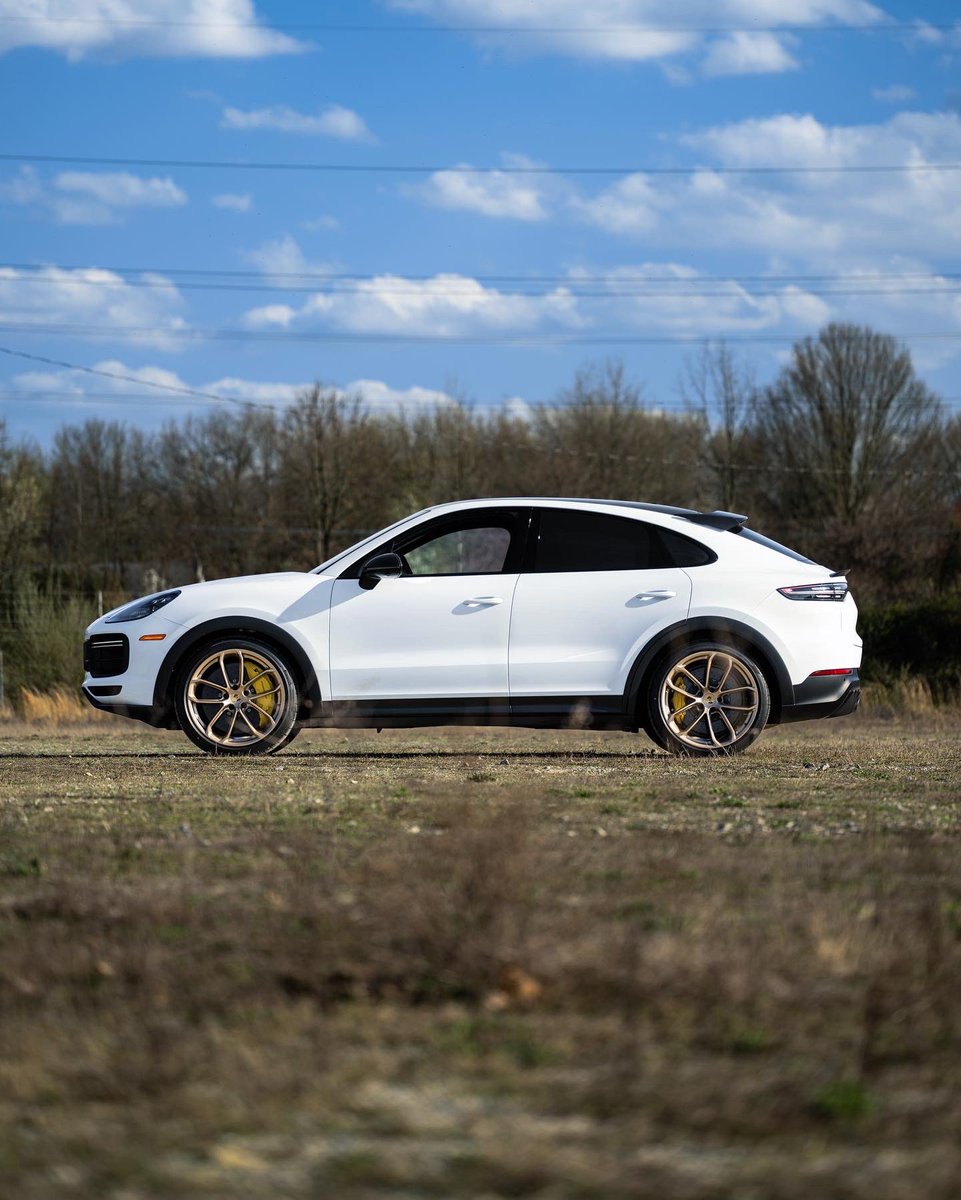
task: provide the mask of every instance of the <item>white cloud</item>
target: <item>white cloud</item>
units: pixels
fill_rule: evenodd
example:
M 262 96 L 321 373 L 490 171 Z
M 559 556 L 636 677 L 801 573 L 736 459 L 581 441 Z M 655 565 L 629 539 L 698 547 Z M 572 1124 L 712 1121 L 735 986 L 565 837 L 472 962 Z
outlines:
M 95 173 L 71 171 L 59 174 L 53 184 L 59 191 L 92 197 L 108 208 L 126 208 L 138 206 L 161 207 L 178 207 L 187 203 L 187 195 L 168 177 L 147 179 L 127 173 Z
M 894 104 L 907 103 L 917 98 L 917 93 L 914 88 L 906 85 L 895 84 L 884 88 L 877 88 L 872 91 L 872 96 L 877 102 Z
M 536 177 L 513 174 L 498 170 L 470 172 L 469 164 L 460 164 L 456 170 L 443 170 L 433 173 L 424 184 L 411 186 L 407 192 L 418 196 L 433 206 L 445 209 L 471 211 L 490 217 L 529 221 L 539 221 L 547 219 L 545 187 Z M 519 156 L 504 156 L 506 166 L 533 166 L 532 160 Z
M 776 287 L 752 290 L 741 283 L 714 279 L 687 265 L 671 262 L 650 262 L 632 266 L 622 266 L 602 273 L 601 295 L 591 306 L 600 325 L 622 325 L 643 331 L 702 336 L 711 336 L 774 329 L 786 323 L 799 324 L 806 330 L 817 328 L 826 317 L 827 310 L 817 298 L 796 287 Z M 579 269 L 571 274 L 572 287 L 583 277 L 593 280 L 597 277 Z
M 382 381 L 367 379 L 359 379 L 341 389 L 345 395 L 359 396 L 364 406 L 372 410 L 381 412 L 421 410 L 451 405 L 456 402 L 448 393 L 415 385 L 407 388 L 399 388 L 393 387 Z
M 258 248 L 243 253 L 244 260 L 261 270 L 269 279 L 279 282 L 292 276 L 327 275 L 335 269 L 331 265 L 323 262 L 309 260 L 302 250 L 298 242 L 289 233 L 267 242 Z
M 270 55 L 296 53 L 308 48 L 290 37 L 270 29 L 261 20 L 252 0 L 71 0 L 68 6 L 60 0 L 0 0 L 0 53 L 20 47 L 40 47 L 63 53 L 73 62 L 97 53 L 117 58 L 136 56 L 161 57 L 259 58 Z
M 112 395 L 132 406 L 139 404 L 141 395 L 150 396 L 163 403 L 181 403 L 186 406 L 214 407 L 217 402 L 185 394 L 178 398 L 177 389 L 202 392 L 208 397 L 219 397 L 225 402 L 248 403 L 281 409 L 290 405 L 312 387 L 312 383 L 253 380 L 232 376 L 191 384 L 175 372 L 156 366 L 131 367 L 116 358 L 96 362 L 93 369 L 101 373 L 93 376 L 66 370 L 33 371 L 16 374 L 11 381 L 14 388 L 26 397 L 48 393 L 100 405 Z M 397 387 L 380 380 L 362 378 L 333 389 L 342 396 L 357 396 L 369 410 L 381 412 L 418 411 L 456 403 L 447 392 L 421 386 Z
M 597 61 L 670 63 L 672 59 L 706 53 L 704 68 L 709 74 L 734 74 L 782 71 L 797 66 L 787 48 L 791 35 L 776 33 L 778 27 L 817 27 L 838 22 L 868 24 L 885 19 L 884 11 L 867 0 L 687 0 L 680 15 L 676 0 L 539 0 L 535 5 L 529 0 L 387 0 L 392 8 L 433 21 L 471 29 L 482 45 L 514 56 L 546 53 Z M 758 32 L 733 33 L 717 41 L 702 31 L 724 29 Z
M 737 31 L 711 43 L 704 61 L 704 72 L 710 76 L 728 76 L 750 74 L 778 73 L 798 68 L 798 64 L 785 47 L 784 40 L 769 33 L 752 33 Z
M 0 0 L 0 53 L 28 45 L 56 51 L 75 62 L 96 53 L 114 58 L 178 58 L 257 59 L 273 54 L 298 54 L 307 46 L 262 24 L 252 0 L 71 0 L 67 7 L 59 0 Z
M 496 332 L 508 334 L 528 332 L 545 326 L 578 327 L 582 322 L 575 299 L 565 287 L 558 287 L 546 295 L 532 296 L 511 295 L 485 286 L 473 278 L 445 273 L 422 281 L 387 274 L 359 282 L 349 291 L 312 294 L 299 308 L 281 304 L 252 309 L 245 317 L 250 328 L 287 328 L 306 325 L 320 326 L 351 333 L 449 337 Z
M 308 232 L 315 232 L 336 230 L 340 228 L 340 222 L 332 215 L 323 214 L 316 217 L 303 221 L 301 227 Z
M 246 213 L 250 211 L 252 206 L 252 196 L 248 193 L 239 194 L 235 193 L 221 193 L 213 196 L 210 201 L 215 207 L 225 210 L 241 213 Z
M 127 172 L 103 173 L 73 171 L 61 172 L 51 181 L 42 180 L 35 168 L 25 165 L 13 179 L 0 185 L 0 201 L 31 207 L 49 214 L 60 224 L 102 225 L 118 222 L 121 213 L 137 208 L 180 208 L 188 202 L 188 195 L 168 177 L 145 178 Z
M 188 328 L 182 315 L 183 301 L 180 292 L 170 280 L 160 275 L 145 274 L 137 278 L 146 286 L 137 286 L 112 272 L 97 268 L 70 270 L 49 266 L 37 271 L 24 271 L 0 266 L 0 321 L 41 330 L 49 327 L 53 332 L 62 326 L 80 326 L 89 332 L 81 335 L 90 338 L 109 338 L 112 333 L 123 332 L 142 344 L 176 349 L 181 342 L 177 335 Z
M 351 109 L 337 104 L 332 104 L 314 114 L 305 114 L 284 105 L 276 105 L 254 110 L 245 111 L 234 107 L 225 107 L 221 122 L 221 128 L 235 130 L 268 129 L 288 133 L 329 137 L 350 141 L 373 141 L 373 136 L 362 117 Z
M 791 260 L 873 254 L 910 253 L 934 259 L 961 250 L 961 173 L 917 170 L 927 163 L 961 162 L 961 117 L 952 113 L 900 113 L 885 124 L 868 126 L 826 126 L 809 115 L 783 115 L 728 124 L 686 136 L 681 142 L 713 162 L 691 176 L 672 177 L 637 174 L 625 177 L 591 196 L 573 198 L 571 207 L 585 220 L 613 234 L 670 245 L 726 249 L 784 256 Z M 753 166 L 843 168 L 838 172 L 738 175 L 735 169 Z M 908 169 L 866 175 L 846 168 L 884 166 Z M 720 174 L 713 166 L 735 170 L 734 174 Z

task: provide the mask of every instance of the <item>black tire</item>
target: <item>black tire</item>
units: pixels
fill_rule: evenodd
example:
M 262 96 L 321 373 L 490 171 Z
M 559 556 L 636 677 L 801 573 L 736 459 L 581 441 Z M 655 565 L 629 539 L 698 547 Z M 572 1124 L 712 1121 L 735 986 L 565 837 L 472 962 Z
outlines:
M 704 641 L 675 648 L 661 659 L 650 676 L 646 694 L 642 699 L 641 725 L 655 742 L 670 753 L 685 756 L 715 756 L 743 752 L 760 736 L 770 716 L 771 704 L 770 690 L 762 668 L 744 650 L 722 642 Z
M 175 711 L 181 729 L 193 743 L 211 755 L 250 756 L 272 754 L 287 744 L 298 734 L 297 715 L 301 701 L 297 685 L 285 657 L 271 644 L 252 637 L 238 635 L 219 639 L 194 650 L 188 657 L 177 676 L 174 698 Z

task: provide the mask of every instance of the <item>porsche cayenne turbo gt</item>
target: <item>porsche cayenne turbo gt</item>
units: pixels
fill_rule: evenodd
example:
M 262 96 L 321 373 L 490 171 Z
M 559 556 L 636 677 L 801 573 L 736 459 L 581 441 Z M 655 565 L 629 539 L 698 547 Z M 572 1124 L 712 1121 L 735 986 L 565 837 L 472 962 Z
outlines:
M 844 577 L 748 529 L 745 516 L 624 501 L 517 498 L 450 503 L 425 509 L 375 533 L 309 572 L 287 572 L 218 580 L 165 590 L 116 609 L 89 625 L 84 645 L 85 695 L 95 707 L 166 728 L 178 728 L 209 754 L 259 755 L 281 749 L 305 726 L 399 727 L 457 723 L 643 730 L 665 750 L 686 755 L 714 755 L 746 749 L 768 724 L 852 713 L 859 703 L 861 644 L 856 632 L 856 607 Z

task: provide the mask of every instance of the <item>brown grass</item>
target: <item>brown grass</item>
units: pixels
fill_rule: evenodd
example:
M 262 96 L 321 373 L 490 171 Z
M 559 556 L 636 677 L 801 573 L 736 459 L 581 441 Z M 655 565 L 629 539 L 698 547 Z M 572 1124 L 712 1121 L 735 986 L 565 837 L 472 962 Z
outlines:
M 770 733 L 748 757 L 709 764 L 673 761 L 632 737 L 488 732 L 308 734 L 275 760 L 239 763 L 204 760 L 175 735 L 137 732 L 105 753 L 98 735 L 0 741 L 0 1179 L 22 1200 L 72 1196 L 425 1196 L 662 1197 L 666 1200 L 955 1197 L 961 1138 L 961 890 L 957 737 L 897 723 L 858 722 Z
M 27 723 L 56 728 L 69 728 L 108 720 L 108 715 L 91 707 L 78 692 L 58 688 L 43 693 L 30 689 L 20 689 L 15 715 Z

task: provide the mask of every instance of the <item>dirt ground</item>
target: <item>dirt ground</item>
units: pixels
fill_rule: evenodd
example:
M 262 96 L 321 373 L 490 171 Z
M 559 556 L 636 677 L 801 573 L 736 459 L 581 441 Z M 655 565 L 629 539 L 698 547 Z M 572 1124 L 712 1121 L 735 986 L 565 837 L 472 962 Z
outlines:
M 930 713 L 923 721 L 850 719 L 768 731 L 746 756 L 715 761 L 674 760 L 632 735 L 461 729 L 383 732 L 308 731 L 275 758 L 223 762 L 203 757 L 183 737 L 112 719 L 72 730 L 0 724 L 0 1198 L 159 1197 L 662 1197 L 666 1200 L 953 1199 L 961 1191 L 961 719 Z

